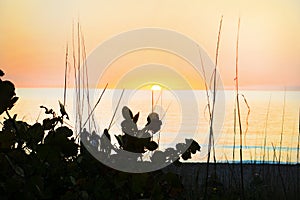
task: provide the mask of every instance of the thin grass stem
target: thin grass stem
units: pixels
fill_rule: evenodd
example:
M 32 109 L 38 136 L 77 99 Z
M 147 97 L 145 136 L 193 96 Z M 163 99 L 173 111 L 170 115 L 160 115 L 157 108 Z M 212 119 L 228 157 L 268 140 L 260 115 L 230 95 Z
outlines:
M 105 91 L 106 91 L 108 84 L 109 83 L 107 83 L 101 94 L 98 99 L 90 114 L 88 116 L 85 122 L 84 121 L 83 127 L 84 127 L 90 118 L 93 114 L 96 108 L 100 102 Z M 76 137 L 77 138 L 80 133 L 78 133 Z
M 284 127 L 285 114 L 286 100 L 286 89 L 284 92 L 284 101 L 282 115 L 282 122 L 281 129 L 280 140 L 280 144 L 279 155 L 278 162 L 280 165 L 281 160 L 282 144 L 283 137 Z
M 239 17 L 238 24 L 238 28 L 236 46 L 236 78 L 235 76 L 236 84 L 236 103 L 237 107 L 238 121 L 240 136 L 240 166 L 241 184 L 241 196 L 240 196 L 242 200 L 245 199 L 244 190 L 244 183 L 243 166 L 243 142 L 242 144 L 243 138 L 243 134 L 241 121 L 241 117 L 239 99 L 239 84 L 238 79 L 239 81 L 238 72 L 238 61 L 239 55 L 238 57 L 239 43 L 239 37 L 240 23 L 240 19 Z
M 216 86 L 217 82 L 216 78 L 216 74 L 218 62 L 219 46 L 220 42 L 221 30 L 222 26 L 223 16 L 222 16 L 220 21 L 219 28 L 217 44 L 216 51 L 215 65 L 213 75 L 214 84 L 213 87 L 213 98 L 210 119 L 210 127 L 209 140 L 208 151 L 207 162 L 206 173 L 205 186 L 204 199 L 207 199 L 208 179 L 209 175 L 209 168 L 210 156 L 212 144 L 214 145 L 213 134 L 214 113 L 216 98 Z

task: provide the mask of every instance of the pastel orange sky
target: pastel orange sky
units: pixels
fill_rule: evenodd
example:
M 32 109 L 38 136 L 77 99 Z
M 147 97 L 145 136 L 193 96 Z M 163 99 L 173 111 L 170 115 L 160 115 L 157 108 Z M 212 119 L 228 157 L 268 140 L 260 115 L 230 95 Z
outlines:
M 71 42 L 73 21 L 79 19 L 84 33 L 87 51 L 89 53 L 104 41 L 116 34 L 134 29 L 146 27 L 159 27 L 173 30 L 183 34 L 198 42 L 206 51 L 210 57 L 214 60 L 218 29 L 220 17 L 224 15 L 219 56 L 219 70 L 225 87 L 232 87 L 234 83 L 235 69 L 235 48 L 238 17 L 241 17 L 239 65 L 240 69 L 240 85 L 245 88 L 296 87 L 300 88 L 300 0 L 192 0 L 188 1 L 172 0 L 114 0 L 110 1 L 90 0 L 26 0 L 0 0 L 0 67 L 6 74 L 6 78 L 11 80 L 19 87 L 59 87 L 63 86 L 65 54 L 66 43 Z M 189 80 L 197 79 L 191 70 L 185 72 Z M 131 65 L 132 63 L 125 63 L 125 57 L 116 62 Z M 143 64 L 141 59 L 135 63 Z M 177 63 L 177 70 L 181 70 Z

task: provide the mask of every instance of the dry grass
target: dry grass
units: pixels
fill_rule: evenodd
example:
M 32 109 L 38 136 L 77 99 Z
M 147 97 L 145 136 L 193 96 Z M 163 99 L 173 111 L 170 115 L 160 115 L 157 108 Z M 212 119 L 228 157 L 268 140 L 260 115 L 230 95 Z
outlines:
M 284 128 L 285 115 L 286 99 L 286 90 L 284 93 L 284 102 L 282 114 L 282 124 L 281 128 L 280 141 L 279 157 L 278 161 L 279 165 L 281 161 L 282 145 L 283 136 Z
M 243 165 L 243 142 L 242 144 L 243 138 L 243 134 L 241 120 L 240 108 L 239 97 L 239 84 L 238 79 L 239 81 L 238 72 L 238 58 L 239 36 L 240 24 L 240 20 L 239 18 L 238 23 L 237 39 L 236 46 L 236 75 L 235 80 L 236 80 L 235 84 L 236 88 L 236 105 L 237 109 L 238 121 L 240 137 L 240 164 L 241 182 L 241 199 L 245 199 L 244 188 L 244 184 Z
M 214 117 L 215 108 L 216 96 L 217 72 L 218 60 L 219 51 L 219 47 L 221 34 L 222 27 L 223 17 L 222 15 L 220 22 L 219 27 L 217 44 L 216 51 L 215 62 L 215 66 L 214 71 L 212 76 L 213 80 L 213 96 L 210 114 L 210 129 L 209 138 L 208 151 L 207 164 L 206 177 L 205 186 L 204 199 L 208 198 L 207 197 L 207 193 L 209 174 L 209 166 L 211 150 L 212 146 L 214 147 L 214 135 L 213 131 Z M 214 161 L 216 164 L 215 152 L 214 154 Z

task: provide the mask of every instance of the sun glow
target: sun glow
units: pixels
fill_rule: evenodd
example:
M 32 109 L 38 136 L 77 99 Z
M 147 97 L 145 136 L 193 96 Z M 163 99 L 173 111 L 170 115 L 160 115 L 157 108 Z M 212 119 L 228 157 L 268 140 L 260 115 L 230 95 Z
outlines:
M 157 91 L 161 90 L 161 87 L 158 85 L 154 85 L 150 88 L 152 89 L 150 90 Z

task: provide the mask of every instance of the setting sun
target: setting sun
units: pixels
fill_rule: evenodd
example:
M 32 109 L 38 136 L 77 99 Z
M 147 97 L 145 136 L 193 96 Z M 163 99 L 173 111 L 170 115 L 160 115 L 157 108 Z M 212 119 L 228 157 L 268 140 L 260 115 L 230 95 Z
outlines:
M 157 91 L 161 90 L 161 87 L 158 85 L 153 85 L 151 88 L 151 90 Z

